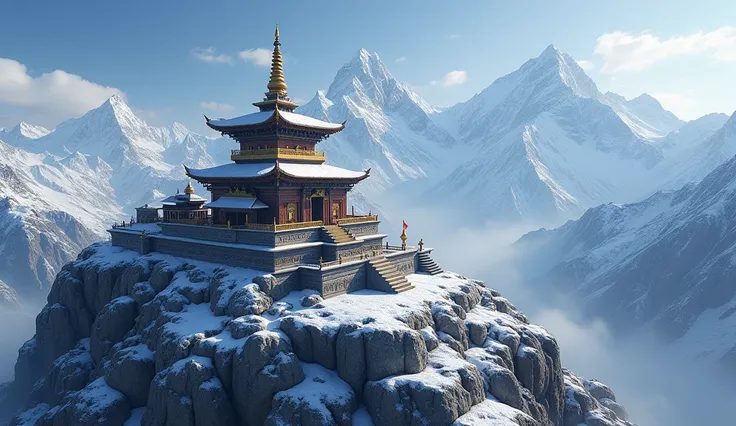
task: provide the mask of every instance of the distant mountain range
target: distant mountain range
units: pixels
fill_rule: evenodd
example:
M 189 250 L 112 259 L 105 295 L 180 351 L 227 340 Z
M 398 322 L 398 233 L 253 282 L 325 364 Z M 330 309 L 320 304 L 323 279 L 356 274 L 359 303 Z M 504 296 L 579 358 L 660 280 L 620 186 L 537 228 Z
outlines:
M 380 204 L 391 194 L 410 204 L 427 207 L 448 206 L 464 210 L 467 222 L 532 220 L 558 224 L 600 203 L 637 201 L 662 188 L 675 188 L 700 179 L 736 152 L 736 138 L 725 115 L 716 113 L 685 124 L 647 94 L 630 100 L 612 93 L 603 94 L 571 57 L 550 46 L 538 57 L 528 61 L 518 70 L 501 78 L 469 100 L 446 109 L 433 108 L 405 84 L 396 80 L 378 56 L 363 49 L 339 70 L 329 88 L 298 109 L 300 113 L 337 122 L 348 121 L 345 130 L 320 144 L 330 163 L 357 170 L 371 169 L 371 178 L 356 187 L 352 199 L 358 211 L 384 212 Z M 122 98 L 115 96 L 82 117 L 65 121 L 52 131 L 24 123 L 0 133 L 0 174 L 6 177 L 0 183 L 0 218 L 8 237 L 0 242 L 0 253 L 7 267 L 0 269 L 0 279 L 22 297 L 46 292 L 57 269 L 91 241 L 106 238 L 104 230 L 114 220 L 128 220 L 135 207 L 157 201 L 187 184 L 181 164 L 200 168 L 228 162 L 233 140 L 200 136 L 177 122 L 167 127 L 150 126 L 134 114 Z M 398 220 L 384 214 L 384 221 Z
M 618 332 L 646 326 L 660 332 L 677 347 L 677 353 L 699 358 L 723 362 L 736 368 L 736 231 L 736 158 L 732 158 L 708 174 L 699 184 L 689 184 L 678 190 L 659 192 L 640 202 L 626 205 L 606 204 L 590 209 L 579 219 L 553 230 L 540 230 L 527 234 L 514 245 L 520 257 L 520 269 L 527 272 L 527 283 L 536 283 L 556 292 L 562 291 L 575 294 L 583 301 L 589 314 L 605 318 Z M 724 128 L 709 139 L 709 144 L 736 128 L 736 119 L 731 118 Z

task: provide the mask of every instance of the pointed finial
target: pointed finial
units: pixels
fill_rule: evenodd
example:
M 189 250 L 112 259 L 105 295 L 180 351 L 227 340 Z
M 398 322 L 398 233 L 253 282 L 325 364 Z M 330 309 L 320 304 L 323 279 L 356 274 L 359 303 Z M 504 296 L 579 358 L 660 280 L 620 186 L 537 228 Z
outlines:
M 194 193 L 195 191 L 191 184 L 191 182 L 190 180 L 186 188 L 185 189 L 185 193 L 189 195 L 195 194 Z
M 270 79 L 267 86 L 268 90 L 267 94 L 276 95 L 283 97 L 287 95 L 286 89 L 287 89 L 283 72 L 282 56 L 280 50 L 280 45 L 278 25 L 276 25 L 274 36 L 275 40 L 273 44 L 274 48 L 272 56 L 272 61 Z

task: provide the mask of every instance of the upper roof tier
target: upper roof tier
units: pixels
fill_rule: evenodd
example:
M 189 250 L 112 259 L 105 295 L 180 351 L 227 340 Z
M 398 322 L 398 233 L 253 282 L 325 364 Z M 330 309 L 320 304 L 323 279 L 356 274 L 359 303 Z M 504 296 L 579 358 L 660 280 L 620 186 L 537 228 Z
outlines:
M 242 129 L 280 124 L 306 128 L 321 131 L 328 134 L 336 133 L 344 129 L 344 123 L 338 124 L 324 121 L 314 118 L 292 112 L 283 111 L 276 109 L 269 111 L 263 111 L 252 113 L 229 119 L 210 119 L 206 117 L 208 126 L 213 129 L 222 132 L 235 131 Z
M 287 88 L 283 71 L 283 63 L 280 48 L 278 25 L 274 34 L 275 38 L 270 77 L 264 99 L 253 104 L 261 111 L 229 119 L 216 119 L 212 120 L 205 116 L 206 124 L 211 128 L 242 142 L 252 138 L 257 138 L 274 134 L 288 134 L 318 141 L 344 129 L 344 122 L 340 124 L 331 123 L 292 112 L 299 106 L 288 97 Z

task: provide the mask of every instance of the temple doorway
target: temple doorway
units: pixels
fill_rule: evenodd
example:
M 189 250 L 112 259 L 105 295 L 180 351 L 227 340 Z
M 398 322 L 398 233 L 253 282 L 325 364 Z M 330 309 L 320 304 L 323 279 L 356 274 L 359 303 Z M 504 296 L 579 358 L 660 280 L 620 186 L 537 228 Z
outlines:
M 312 221 L 324 221 L 324 197 L 311 197 L 311 203 Z

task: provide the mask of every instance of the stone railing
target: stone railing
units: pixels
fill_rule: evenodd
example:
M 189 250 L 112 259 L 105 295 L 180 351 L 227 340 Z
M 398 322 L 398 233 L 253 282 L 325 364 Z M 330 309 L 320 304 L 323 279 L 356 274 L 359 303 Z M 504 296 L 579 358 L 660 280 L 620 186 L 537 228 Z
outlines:
M 291 230 L 314 227 L 318 227 L 323 225 L 323 221 L 312 221 L 308 222 L 299 222 L 280 224 L 268 224 L 248 223 L 240 228 L 255 230 L 278 231 Z
M 356 223 L 367 222 L 378 221 L 379 219 L 377 215 L 367 215 L 365 216 L 348 216 L 344 218 L 337 219 L 337 224 L 342 225 Z
M 306 149 L 276 148 L 267 148 L 263 149 L 239 150 L 231 150 L 231 161 L 243 160 L 266 159 L 289 159 L 296 160 L 319 161 L 321 162 L 327 160 L 324 152 Z
M 389 245 L 388 241 L 383 247 L 385 251 L 404 251 L 413 249 L 417 249 L 416 248 L 415 246 L 410 246 L 408 245 L 404 247 L 400 246 Z

